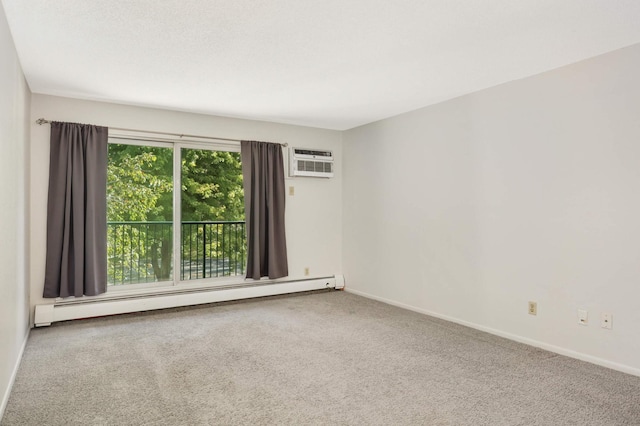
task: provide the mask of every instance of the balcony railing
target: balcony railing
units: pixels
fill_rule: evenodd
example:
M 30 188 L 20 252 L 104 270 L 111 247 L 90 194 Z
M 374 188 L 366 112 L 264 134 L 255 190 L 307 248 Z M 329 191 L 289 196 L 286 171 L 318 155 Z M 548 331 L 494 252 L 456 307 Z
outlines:
M 131 222 L 108 222 L 108 285 L 129 284 L 173 280 L 173 222 Z M 245 221 L 187 221 L 181 223 L 180 266 L 180 280 L 190 280 L 215 277 L 245 275 L 246 246 Z

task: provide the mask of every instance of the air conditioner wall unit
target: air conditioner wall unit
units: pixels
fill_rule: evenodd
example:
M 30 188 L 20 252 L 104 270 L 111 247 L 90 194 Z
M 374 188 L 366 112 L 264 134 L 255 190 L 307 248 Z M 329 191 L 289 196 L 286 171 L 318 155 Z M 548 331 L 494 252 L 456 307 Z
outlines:
M 301 148 L 291 148 L 289 158 L 289 166 L 290 176 L 295 176 L 318 177 L 329 178 L 334 176 L 334 159 L 332 151 Z

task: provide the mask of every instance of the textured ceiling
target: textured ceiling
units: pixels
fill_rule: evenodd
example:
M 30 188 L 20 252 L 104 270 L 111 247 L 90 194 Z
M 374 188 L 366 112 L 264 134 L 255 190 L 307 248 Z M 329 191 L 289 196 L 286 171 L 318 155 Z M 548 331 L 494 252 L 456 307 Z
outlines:
M 538 73 L 640 42 L 640 0 L 625 0 L 233 0 L 2 0 L 26 78 L 32 92 L 88 99 L 343 130 L 509 81 Z

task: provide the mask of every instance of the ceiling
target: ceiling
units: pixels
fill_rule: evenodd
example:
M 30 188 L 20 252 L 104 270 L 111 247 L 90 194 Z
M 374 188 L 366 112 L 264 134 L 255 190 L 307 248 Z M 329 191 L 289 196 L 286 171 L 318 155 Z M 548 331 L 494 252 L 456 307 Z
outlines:
M 640 42 L 640 0 L 197 0 L 2 0 L 21 64 L 31 90 L 36 93 L 342 130 L 357 126 L 558 67 Z

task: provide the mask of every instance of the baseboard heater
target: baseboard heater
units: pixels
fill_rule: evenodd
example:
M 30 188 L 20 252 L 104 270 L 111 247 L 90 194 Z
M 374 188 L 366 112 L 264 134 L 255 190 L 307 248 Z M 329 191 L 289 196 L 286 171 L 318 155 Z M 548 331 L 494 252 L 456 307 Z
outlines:
M 47 326 L 55 322 L 136 312 L 228 301 L 277 295 L 331 288 L 337 290 L 344 288 L 344 278 L 340 275 L 336 276 L 303 280 L 238 285 L 225 287 L 215 287 L 187 290 L 178 290 L 164 293 L 124 296 L 116 295 L 112 298 L 63 301 L 52 304 L 36 305 L 34 323 L 36 327 Z

